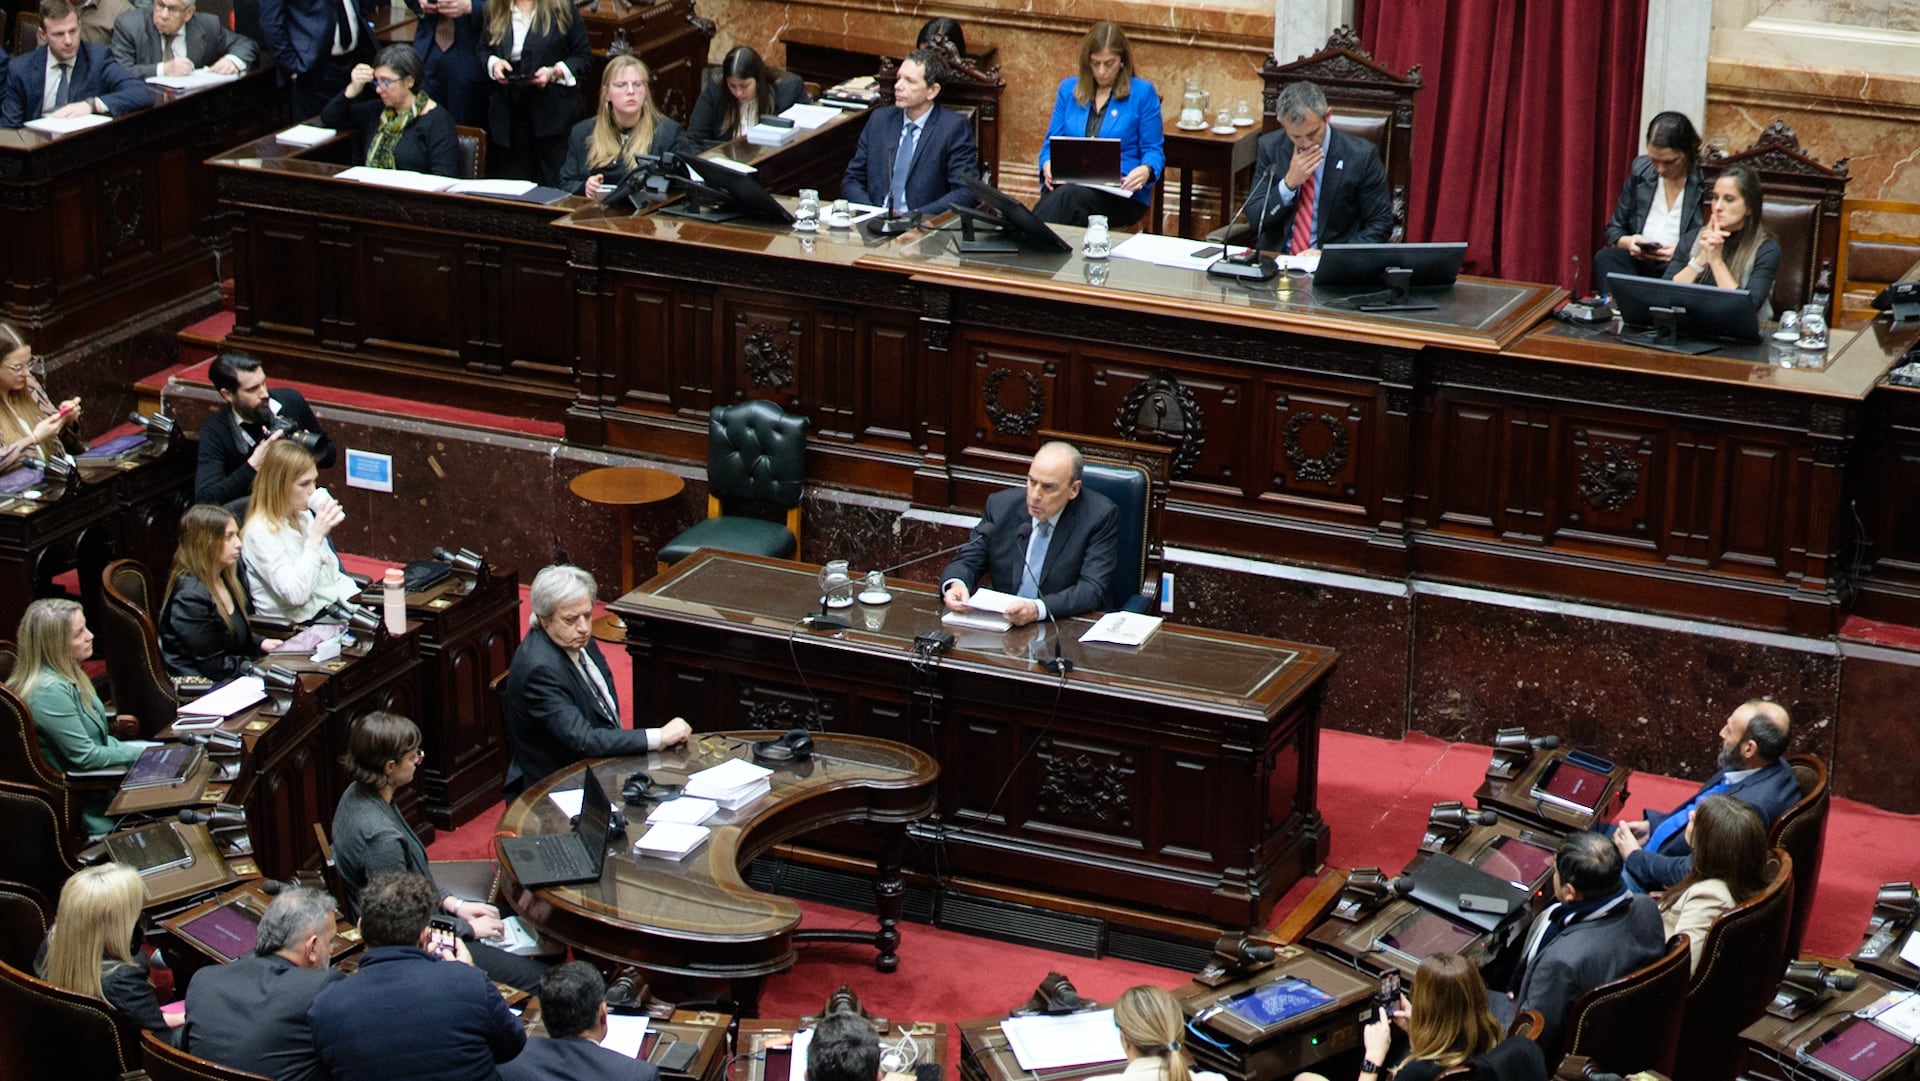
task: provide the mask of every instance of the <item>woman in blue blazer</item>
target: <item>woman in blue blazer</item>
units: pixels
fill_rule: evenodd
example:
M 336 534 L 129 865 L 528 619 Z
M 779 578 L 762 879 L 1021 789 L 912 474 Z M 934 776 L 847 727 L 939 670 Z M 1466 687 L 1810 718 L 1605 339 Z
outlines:
M 1151 187 L 1165 166 L 1160 98 L 1151 83 L 1134 75 L 1129 41 L 1116 22 L 1096 22 L 1082 41 L 1078 76 L 1061 81 L 1048 132 L 1039 157 L 1043 192 L 1034 212 L 1045 222 L 1084 226 L 1090 214 L 1105 215 L 1112 226 L 1124 228 L 1139 222 L 1151 204 Z M 1054 185 L 1050 159 L 1051 139 L 1055 136 L 1112 138 L 1121 142 L 1121 175 L 1114 180 L 1131 195 L 1124 197 L 1077 184 Z

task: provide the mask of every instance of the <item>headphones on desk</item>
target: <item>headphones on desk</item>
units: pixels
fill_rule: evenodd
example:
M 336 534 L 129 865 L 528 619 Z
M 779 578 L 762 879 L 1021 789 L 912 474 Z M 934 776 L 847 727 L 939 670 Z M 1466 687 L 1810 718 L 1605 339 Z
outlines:
M 814 750 L 814 739 L 806 729 L 797 727 L 790 729 L 775 740 L 754 742 L 752 755 L 756 761 L 765 764 L 788 764 L 806 761 L 812 757 Z
M 624 802 L 635 805 L 650 801 L 662 802 L 678 798 L 684 793 L 684 785 L 658 782 L 646 771 L 635 771 L 624 783 L 621 790 Z

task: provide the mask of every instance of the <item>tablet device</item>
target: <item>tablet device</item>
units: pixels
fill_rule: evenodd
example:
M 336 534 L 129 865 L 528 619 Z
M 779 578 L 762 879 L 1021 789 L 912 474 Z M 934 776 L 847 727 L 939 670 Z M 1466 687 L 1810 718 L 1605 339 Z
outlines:
M 1851 1019 L 1809 1043 L 1802 1053 L 1803 1060 L 1819 1064 L 1827 1072 L 1850 1081 L 1868 1081 L 1889 1067 L 1915 1045 L 1867 1020 Z
M 105 844 L 112 860 L 132 867 L 143 875 L 193 863 L 193 858 L 178 830 L 177 823 L 164 822 L 136 830 L 115 834 L 106 838 Z
M 1577 765 L 1563 758 L 1558 758 L 1548 764 L 1539 780 L 1532 789 L 1532 797 L 1582 813 L 1591 814 L 1598 808 L 1610 778 L 1608 774 Z
M 1378 947 L 1400 955 L 1416 964 L 1427 956 L 1456 953 L 1470 944 L 1479 933 L 1476 929 L 1456 923 L 1429 911 L 1421 910 L 1411 919 L 1404 921 L 1376 940 Z
M 1473 862 L 1475 866 L 1486 873 L 1528 890 L 1544 876 L 1553 865 L 1555 854 L 1553 849 L 1514 837 L 1500 836 Z
M 125 775 L 121 785 L 122 790 L 174 785 L 189 777 L 205 755 L 205 746 L 196 744 L 168 743 L 146 748 Z
M 1266 1029 L 1334 1002 L 1334 997 L 1301 979 L 1290 977 L 1231 997 L 1220 1003 L 1223 1009 L 1256 1027 Z
M 1123 175 L 1121 171 L 1121 144 L 1119 139 L 1052 136 L 1049 142 L 1051 173 L 1054 184 L 1075 183 L 1094 185 L 1110 185 L 1119 183 Z
M 230 962 L 252 954 L 257 943 L 260 914 L 244 903 L 236 900 L 220 906 L 180 925 L 179 931 Z

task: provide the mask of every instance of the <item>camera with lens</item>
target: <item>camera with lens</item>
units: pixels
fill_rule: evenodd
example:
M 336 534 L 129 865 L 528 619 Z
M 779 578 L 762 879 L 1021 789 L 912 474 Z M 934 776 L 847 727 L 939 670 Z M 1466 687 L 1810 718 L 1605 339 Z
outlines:
M 269 435 L 276 432 L 280 433 L 283 440 L 299 446 L 310 453 L 316 453 L 322 438 L 321 433 L 303 430 L 296 421 L 275 413 L 266 427 Z

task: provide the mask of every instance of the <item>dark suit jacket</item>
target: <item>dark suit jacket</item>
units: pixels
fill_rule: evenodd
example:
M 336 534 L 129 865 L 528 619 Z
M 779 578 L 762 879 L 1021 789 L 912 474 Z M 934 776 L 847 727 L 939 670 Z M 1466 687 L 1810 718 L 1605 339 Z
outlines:
M 688 137 L 697 149 L 704 149 L 742 134 L 733 130 L 733 101 L 723 79 L 717 75 L 705 83 L 692 111 L 688 125 Z M 798 74 L 786 73 L 775 80 L 773 113 L 779 114 L 797 103 L 806 103 L 812 100 L 805 90 L 804 81 Z
M 258 14 L 263 44 L 272 55 L 283 86 L 290 78 L 323 66 L 333 48 L 336 22 L 346 14 L 338 0 L 258 0 Z M 352 60 L 371 63 L 375 54 L 371 27 L 366 22 L 365 13 L 374 0 L 355 0 L 361 15 L 358 49 Z
M 490 141 L 503 146 L 511 145 L 511 113 L 519 107 L 528 110 L 536 139 L 565 135 L 580 115 L 582 90 L 594 78 L 593 59 L 583 16 L 576 12 L 565 29 L 530 30 L 525 40 L 520 61 L 514 66 L 516 72 L 531 72 L 563 61 L 577 84 L 571 87 L 553 83 L 541 89 L 528 84 L 493 85 L 490 98 L 488 128 Z M 510 35 L 490 44 L 491 55 L 506 60 L 512 46 Z
M 144 79 L 156 75 L 158 64 L 165 59 L 164 40 L 154 25 L 151 9 L 136 9 L 122 15 L 116 20 L 111 50 L 115 60 L 137 78 Z M 184 26 L 187 56 L 199 68 L 208 67 L 230 53 L 250 70 L 257 60 L 257 47 L 253 41 L 227 30 L 212 14 L 195 14 Z
M 346 977 L 339 969 L 304 969 L 277 955 L 243 957 L 229 964 L 208 966 L 197 972 L 188 987 L 185 1048 L 191 1053 L 223 1065 L 288 1081 L 324 1081 L 318 1052 L 314 1045 L 308 1013 L 317 994 L 329 984 Z
M 1792 769 L 1783 759 L 1760 769 L 1722 792 L 1751 806 L 1768 827 L 1803 797 L 1800 785 Z M 1691 850 L 1682 828 L 1667 839 L 1656 853 L 1640 849 L 1627 858 L 1625 866 L 1629 874 L 1649 889 L 1659 889 L 1678 883 L 1691 870 Z M 1643 813 L 1651 831 L 1669 815 L 1649 809 Z M 1717 771 L 1699 788 L 1701 793 L 1720 781 L 1726 771 Z
M 80 101 L 99 96 L 110 115 L 119 116 L 152 106 L 154 91 L 115 62 L 107 46 L 81 42 L 69 80 L 70 100 Z M 20 128 L 26 121 L 41 118 L 46 87 L 48 49 L 45 45 L 12 59 L 0 100 L 0 128 Z
M 463 67 L 468 59 L 472 64 L 461 73 L 471 82 L 486 82 L 486 58 L 489 54 L 486 41 L 486 0 L 472 0 L 470 13 L 454 20 L 454 45 L 448 55 L 460 57 Z M 406 6 L 416 14 L 416 32 L 412 44 L 423 60 L 434 46 L 439 21 L 450 16 L 423 13 L 418 0 L 406 0 Z
M 1611 247 L 1623 237 L 1639 233 L 1660 189 L 1661 181 L 1649 158 L 1643 155 L 1634 159 L 1617 201 L 1613 214 L 1605 229 L 1605 245 Z M 1702 200 L 1703 176 L 1696 166 L 1685 180 L 1682 198 L 1680 229 L 1681 234 L 1698 229 L 1702 223 Z
M 224 504 L 250 495 L 256 471 L 247 464 L 254 443 L 242 438 L 241 425 L 230 407 L 223 404 L 202 426 L 198 438 L 197 465 L 194 499 L 196 503 Z M 272 388 L 268 396 L 280 406 L 279 414 L 295 422 L 302 430 L 320 434 L 321 438 L 314 452 L 316 463 L 320 469 L 331 468 L 337 456 L 334 448 L 302 394 L 292 388 Z M 264 435 L 256 426 L 249 424 L 247 433 L 256 441 Z
M 649 750 L 647 730 L 621 728 L 618 717 L 607 718 L 594 692 L 564 652 L 537 626 L 530 629 L 514 655 L 503 697 L 503 708 L 511 758 L 505 788 L 515 796 L 528 785 L 585 758 L 641 754 Z M 588 661 L 597 667 L 611 692 L 619 694 L 598 644 L 590 640 L 585 648 Z
M 1539 1046 L 1548 1049 L 1560 1049 L 1567 1012 L 1583 993 L 1653 962 L 1663 954 L 1666 936 L 1656 902 L 1645 894 L 1634 894 L 1629 901 L 1604 917 L 1569 925 L 1544 946 L 1518 975 L 1512 1009 L 1540 1011 L 1545 1023 Z
M 658 1081 L 660 1071 L 654 1064 L 638 1060 L 608 1049 L 582 1037 L 556 1039 L 530 1038 L 521 1054 L 500 1067 L 500 1081 Z
M 1768 311 L 1772 291 L 1782 255 L 1779 243 L 1770 236 L 1761 243 L 1744 284 L 1756 310 L 1762 312 Z M 1688 266 L 1700 229 L 1697 227 L 1684 233 L 1676 246 L 1674 258 L 1668 265 L 1664 276 L 1670 281 Z M 1704 272 L 1696 278 L 1696 283 L 1711 285 L 1716 283 L 1709 272 Z
M 456 124 L 451 109 L 437 107 L 419 116 L 403 130 L 394 151 L 394 168 L 449 177 L 460 177 L 463 171 L 457 139 Z M 369 84 L 356 98 L 347 98 L 343 91 L 328 102 L 321 114 L 321 125 L 334 128 L 359 127 L 363 133 L 362 162 L 370 151 L 378 131 L 383 105 Z
M 1061 513 L 1039 575 L 1039 591 L 1051 617 L 1062 619 L 1099 609 L 1118 606 L 1109 594 L 1117 555 L 1117 507 L 1105 497 L 1084 487 Z M 1019 589 L 1029 538 L 1021 532 L 1031 525 L 1023 489 L 1008 489 L 988 497 L 982 519 L 969 540 L 940 575 L 943 582 L 958 578 L 971 590 L 977 588 L 984 573 L 998 590 L 1012 594 Z
M 1391 198 L 1383 165 L 1373 144 L 1332 127 L 1319 191 L 1315 200 L 1320 227 L 1317 244 L 1382 243 L 1390 239 L 1393 223 Z M 1283 129 L 1261 136 L 1257 146 L 1256 179 L 1264 178 L 1262 189 L 1251 198 L 1247 213 L 1250 222 L 1258 228 L 1260 247 L 1271 250 L 1284 250 L 1293 226 L 1293 217 L 1300 200 L 1283 206 L 1277 188 L 1290 165 L 1295 148 Z
M 625 179 L 628 171 L 623 164 L 616 163 L 600 168 L 591 167 L 587 161 L 587 153 L 596 119 L 590 117 L 577 123 L 570 132 L 567 157 L 561 169 L 559 187 L 572 194 L 583 194 L 587 177 L 597 172 L 602 174 L 604 184 L 611 188 Z M 656 157 L 673 150 L 683 138 L 683 128 L 671 119 L 660 117 L 656 124 L 651 142 L 643 153 Z
M 497 1064 L 518 1056 L 527 1041 L 524 1028 L 480 969 L 464 964 L 444 962 L 415 947 L 385 946 L 366 950 L 354 975 L 326 986 L 315 999 L 309 1013 L 314 1041 L 330 1081 L 407 1078 L 411 1081 L 470 1081 L 495 1077 Z
M 161 614 L 159 637 L 163 659 L 169 673 L 176 676 L 199 676 L 218 681 L 240 675 L 260 656 L 262 636 L 254 634 L 247 623 L 242 602 L 231 619 L 222 616 L 207 586 L 193 575 L 182 575 Z
M 977 174 L 978 155 L 970 125 L 964 117 L 936 104 L 930 111 L 916 145 L 905 188 L 910 211 L 933 215 L 957 205 L 972 206 L 976 200 L 964 180 Z M 841 197 L 872 205 L 885 205 L 891 188 L 894 158 L 906 120 L 904 112 L 893 105 L 877 109 L 863 130 L 854 155 L 847 165 L 842 181 Z

